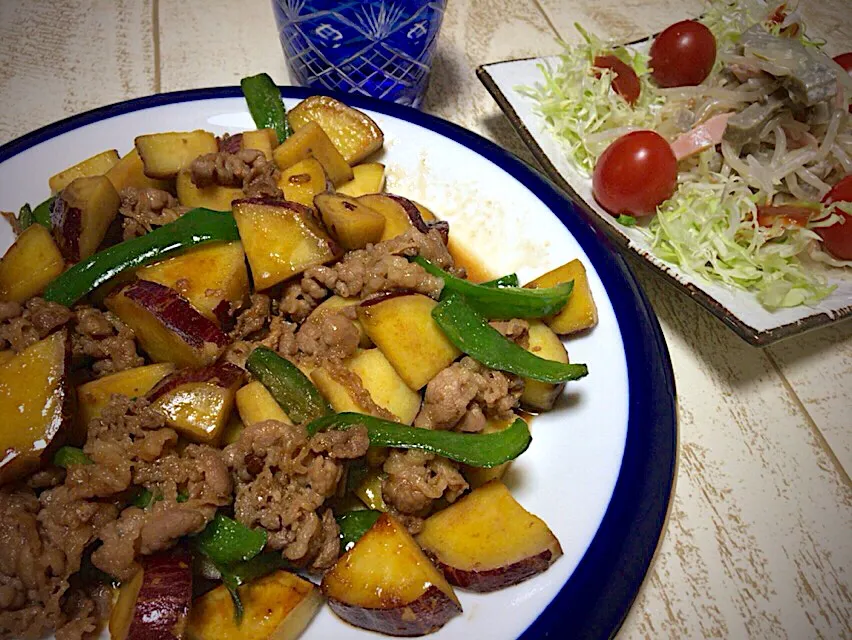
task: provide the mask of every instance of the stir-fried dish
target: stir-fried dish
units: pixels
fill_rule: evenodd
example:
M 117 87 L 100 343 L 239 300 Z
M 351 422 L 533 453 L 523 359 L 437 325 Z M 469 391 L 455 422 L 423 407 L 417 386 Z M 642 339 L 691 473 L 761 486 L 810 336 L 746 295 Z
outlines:
M 591 329 L 598 319 L 584 268 L 576 259 L 521 287 L 514 273 L 483 284 L 471 282 L 448 249 L 449 225 L 419 203 L 384 191 L 384 166 L 367 160 L 383 145 L 383 133 L 370 117 L 329 97 L 309 97 L 286 114 L 277 88 L 265 74 L 243 80 L 244 94 L 259 129 L 220 137 L 202 130 L 139 135 L 130 153 L 103 152 L 50 177 L 51 198 L 8 217 L 18 237 L 0 262 L 0 447 L 0 638 L 92 638 L 107 624 L 112 639 L 297 638 L 324 602 L 348 624 L 392 635 L 422 635 L 438 629 L 463 610 L 454 588 L 486 592 L 514 585 L 546 570 L 563 552 L 548 525 L 518 504 L 500 480 L 508 465 L 526 450 L 532 438 L 523 413 L 551 410 L 565 383 L 587 375 L 585 364 L 570 363 L 560 336 Z
M 767 309 L 816 303 L 832 291 L 817 263 L 840 268 L 852 266 L 852 131 L 849 112 L 852 93 L 852 53 L 830 58 L 808 37 L 798 13 L 784 4 L 775 7 L 755 0 L 714 1 L 701 19 L 675 23 L 647 42 L 626 47 L 608 44 L 581 30 L 585 43 L 565 47 L 554 68 L 542 68 L 543 82 L 525 90 L 566 148 L 566 155 L 578 170 L 592 178 L 592 193 L 600 206 L 645 236 L 657 256 L 680 267 L 683 271 L 754 292 Z

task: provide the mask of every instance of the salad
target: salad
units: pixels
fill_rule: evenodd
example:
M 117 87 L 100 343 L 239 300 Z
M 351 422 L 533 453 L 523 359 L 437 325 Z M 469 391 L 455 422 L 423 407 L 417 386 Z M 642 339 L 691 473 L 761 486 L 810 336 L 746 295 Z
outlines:
M 76 163 L 47 180 L 52 195 L 40 205 L 7 214 L 17 238 L 0 260 L 0 415 L 0 638 L 92 639 L 107 623 L 111 640 L 278 640 L 299 637 L 325 602 L 341 621 L 386 635 L 422 636 L 463 614 L 459 590 L 492 593 L 547 571 L 562 555 L 560 543 L 544 521 L 522 508 L 501 479 L 510 464 L 527 450 L 532 438 L 524 412 L 550 411 L 565 385 L 588 374 L 586 365 L 570 361 L 561 337 L 594 328 L 598 318 L 584 267 L 575 259 L 521 287 L 515 273 L 484 283 L 472 282 L 450 250 L 450 226 L 421 204 L 384 190 L 385 166 L 369 160 L 383 147 L 384 133 L 368 115 L 327 96 L 311 96 L 285 112 L 278 88 L 265 73 L 242 80 L 243 92 L 258 129 L 218 137 L 205 130 L 144 133 L 122 157 L 112 149 Z
M 815 303 L 832 293 L 822 267 L 847 268 L 852 265 L 852 131 L 849 112 L 852 95 L 852 52 L 830 59 L 806 33 L 799 12 L 785 4 L 771 7 L 755 0 L 732 3 L 721 0 L 710 4 L 702 18 L 675 23 L 650 40 L 627 47 L 606 43 L 576 25 L 583 37 L 581 45 L 564 45 L 557 64 L 541 67 L 542 81 L 520 91 L 535 100 L 537 110 L 564 145 L 566 155 L 577 170 L 592 179 L 592 193 L 600 206 L 647 238 L 655 254 L 688 273 L 753 292 L 768 309 Z

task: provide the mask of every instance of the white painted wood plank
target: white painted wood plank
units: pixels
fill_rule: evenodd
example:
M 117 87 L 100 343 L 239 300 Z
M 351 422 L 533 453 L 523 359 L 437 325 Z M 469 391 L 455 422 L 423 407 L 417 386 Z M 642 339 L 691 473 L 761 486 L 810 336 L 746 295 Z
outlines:
M 159 0 L 159 32 L 160 36 L 161 88 L 162 92 L 194 88 L 238 85 L 241 78 L 266 71 L 279 85 L 291 84 L 279 41 L 271 2 L 267 0 L 248 0 L 236 3 L 229 0 L 215 0 L 204 2 L 180 0 Z
M 47 0 L 2 0 L 0 6 L 0 143 L 6 142 L 22 134 L 62 118 L 96 107 L 133 97 L 146 95 L 154 92 L 154 72 L 151 0 L 89 0 L 82 2 Z

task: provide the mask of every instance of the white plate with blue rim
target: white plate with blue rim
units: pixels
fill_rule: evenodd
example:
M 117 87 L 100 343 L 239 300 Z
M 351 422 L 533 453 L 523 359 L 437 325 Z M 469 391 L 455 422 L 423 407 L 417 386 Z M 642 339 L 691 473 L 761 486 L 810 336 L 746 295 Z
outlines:
M 609 638 L 617 632 L 635 598 L 662 535 L 673 489 L 677 438 L 675 391 L 669 355 L 655 315 L 624 261 L 606 238 L 589 221 L 590 214 L 572 203 L 545 178 L 492 143 L 457 126 L 409 108 L 357 96 L 335 96 L 372 116 L 386 134 L 380 160 L 387 166 L 387 190 L 421 202 L 450 223 L 452 239 L 494 275 L 517 272 L 523 283 L 575 257 L 585 264 L 600 317 L 597 328 L 565 342 L 572 362 L 586 362 L 591 373 L 580 381 L 569 383 L 555 408 L 532 421 L 533 444 L 511 467 L 505 479 L 516 500 L 551 526 L 565 553 L 546 572 L 518 585 L 484 595 L 457 590 L 464 610 L 431 638 Z M 15 211 L 25 202 L 37 203 L 49 196 L 47 178 L 57 172 L 104 149 L 130 150 L 136 135 L 161 131 L 205 129 L 218 135 L 255 128 L 238 87 L 227 87 L 162 94 L 108 106 L 55 123 L 0 147 L 0 210 Z M 305 631 L 303 638 L 375 638 L 375 634 L 346 625 L 325 606 Z M 288 107 L 313 92 L 289 86 L 281 90 Z M 10 227 L 0 227 L 0 246 L 4 251 L 14 239 Z

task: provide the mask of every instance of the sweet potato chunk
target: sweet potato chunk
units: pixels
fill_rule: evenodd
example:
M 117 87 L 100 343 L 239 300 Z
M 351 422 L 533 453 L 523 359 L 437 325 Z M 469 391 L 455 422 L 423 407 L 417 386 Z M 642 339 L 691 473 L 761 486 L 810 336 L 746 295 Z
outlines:
M 201 207 L 219 211 L 231 211 L 231 201 L 244 197 L 244 192 L 240 188 L 215 185 L 199 187 L 193 183 L 189 169 L 184 167 L 177 175 L 176 182 L 176 190 L 178 199 L 181 205 L 192 208 Z
M 485 592 L 501 589 L 524 581 L 546 570 L 563 553 L 558 541 L 544 522 L 521 507 L 501 482 L 493 481 L 480 487 L 452 505 L 428 518 L 417 540 L 428 556 L 433 559 L 452 584 L 474 591 Z
M 234 206 L 234 215 L 250 266 L 256 289 L 261 290 L 268 288 L 313 266 L 334 260 L 342 254 L 340 246 L 330 238 L 313 217 L 310 210 L 296 203 L 270 198 L 252 198 L 235 201 Z
M 378 348 L 361 351 L 347 360 L 342 364 L 358 376 L 361 382 L 361 388 L 352 388 L 343 380 L 338 380 L 328 368 L 321 366 L 312 371 L 311 379 L 337 412 L 352 411 L 362 413 L 372 413 L 369 409 L 369 400 L 391 413 L 402 423 L 411 424 L 420 408 L 420 395 L 409 388 Z M 368 396 L 366 404 L 362 396 L 365 391 Z
M 393 294 L 363 302 L 357 309 L 359 319 L 368 335 L 411 389 L 418 390 L 424 386 L 438 373 L 460 356 L 461 352 L 450 342 L 432 317 L 431 312 L 437 303 L 429 297 L 419 294 Z
M 49 231 L 40 224 L 33 224 L 23 232 L 0 260 L 0 300 L 22 302 L 42 292 L 49 282 L 62 273 L 64 269 L 65 262 Z
M 132 398 L 145 395 L 159 382 L 174 370 L 174 365 L 170 363 L 159 363 L 130 369 L 105 376 L 86 383 L 77 387 L 78 405 L 78 417 L 81 424 L 85 429 L 91 420 L 99 416 L 104 407 L 108 404 L 112 395 L 117 394 L 124 395 Z
M 319 589 L 309 582 L 287 571 L 277 571 L 237 588 L 244 610 L 241 624 L 236 621 L 232 597 L 225 586 L 221 585 L 196 600 L 190 613 L 187 634 L 189 640 L 294 640 L 299 637 L 322 605 L 323 599 Z
M 249 425 L 267 420 L 275 420 L 289 424 L 293 423 L 271 394 L 261 382 L 255 380 L 239 389 L 236 394 L 236 402 L 237 410 L 243 423 Z
M 189 132 L 168 132 L 138 136 L 135 140 L 135 146 L 143 162 L 145 175 L 151 178 L 166 179 L 175 177 L 181 169 L 188 167 L 198 156 L 217 152 L 218 146 L 215 136 L 211 133 L 201 130 L 197 130 Z
M 202 315 L 184 298 L 175 291 L 158 283 L 139 280 L 119 288 L 108 296 L 105 301 L 106 307 L 118 315 L 121 320 L 133 329 L 140 344 L 155 362 L 173 362 L 179 366 L 200 367 L 214 362 L 229 343 L 229 339 L 214 322 Z
M 350 165 L 356 164 L 380 148 L 383 143 L 383 132 L 371 118 L 362 112 L 346 105 L 336 99 L 326 96 L 311 96 L 298 104 L 288 112 L 288 119 L 294 130 L 298 131 L 311 122 L 318 124 Z
M 564 282 L 575 281 L 572 294 L 564 308 L 557 314 L 544 320 L 558 335 L 568 335 L 594 327 L 598 320 L 596 306 L 593 300 L 584 265 L 580 261 L 575 259 L 533 280 L 525 286 L 531 288 L 542 288 L 551 287 Z
M 391 635 L 406 636 L 422 635 L 436 631 L 463 610 L 450 585 L 424 554 L 405 528 L 391 516 L 383 514 L 376 523 L 323 577 L 321 587 L 333 611 L 344 620 L 355 626 Z
M 475 489 L 493 480 L 498 480 L 502 479 L 512 462 L 510 461 L 493 467 L 488 468 L 482 467 L 473 467 L 465 465 L 462 466 L 462 472 L 471 489 Z M 510 417 L 501 419 L 499 418 L 492 418 L 488 419 L 481 433 L 485 434 L 498 432 L 506 429 L 517 419 L 518 415 L 512 414 Z
M 415 203 L 405 198 L 388 194 L 367 194 L 356 199 L 360 202 L 385 217 L 385 226 L 380 241 L 388 240 L 404 233 L 413 227 L 423 231 L 428 230 Z
M 542 358 L 568 364 L 568 355 L 563 344 L 556 334 L 543 321 L 535 320 L 530 322 L 529 331 L 529 345 L 527 350 Z M 550 411 L 566 383 L 553 384 L 531 379 L 524 378 L 524 389 L 521 399 L 522 406 L 535 411 Z
M 135 188 L 139 189 L 152 188 L 169 191 L 174 190 L 171 181 L 154 179 L 145 175 L 142 161 L 135 146 L 104 174 L 110 180 L 117 192 L 125 188 Z
M 137 275 L 141 279 L 159 283 L 173 289 L 188 300 L 202 314 L 222 326 L 243 304 L 249 293 L 249 283 L 244 254 L 241 243 L 237 242 L 209 244 L 138 270 Z
M 244 149 L 254 149 L 262 152 L 268 161 L 273 161 L 272 149 L 278 145 L 277 135 L 273 129 L 259 129 L 261 130 L 246 131 L 242 133 L 241 146 Z
M 357 200 L 344 195 L 328 193 L 320 193 L 314 199 L 314 203 L 321 217 L 324 224 L 330 233 L 344 249 L 349 250 L 365 248 L 367 244 L 377 243 L 382 236 L 386 222 L 383 216 Z
M 120 204 L 119 196 L 109 179 L 104 176 L 79 177 L 65 187 L 56 200 L 51 211 L 51 220 L 55 242 L 63 255 L 69 262 L 76 262 L 92 255 L 103 240 L 110 225 L 117 215 Z
M 165 415 L 167 424 L 191 441 L 207 444 L 217 444 L 231 413 L 235 395 L 245 376 L 244 371 L 235 365 L 228 363 L 218 363 L 210 366 L 191 370 L 184 369 L 174 372 L 154 387 L 148 394 L 148 399 Z
M 74 180 L 81 177 L 100 176 L 106 173 L 119 162 L 119 157 L 117 151 L 113 149 L 99 153 L 68 168 L 56 174 L 49 179 L 49 185 L 52 193 L 57 193 L 63 189 Z
M 110 617 L 109 627 L 111 640 L 182 640 L 185 636 L 185 631 L 192 602 L 192 583 L 191 556 L 185 547 L 177 547 L 171 550 L 141 557 L 142 569 L 130 580 L 123 583 Z
M 380 163 L 365 163 L 352 167 L 354 176 L 352 180 L 342 184 L 337 188 L 337 192 L 355 198 L 363 195 L 379 193 L 384 190 L 385 180 L 385 166 Z
M 336 186 L 352 179 L 353 173 L 350 166 L 320 126 L 313 122 L 309 122 L 291 135 L 280 145 L 273 150 L 273 158 L 280 169 L 285 170 L 297 162 L 308 157 L 315 157 L 323 167 L 330 181 Z
M 0 484 L 5 484 L 23 477 L 49 462 L 54 452 L 68 437 L 74 395 L 68 383 L 70 364 L 70 340 L 66 331 L 61 330 L 28 347 L 0 366 L 0 413 L 3 417 L 3 426 L 0 430 L 0 449 L 2 456 L 0 463 Z
M 325 171 L 320 163 L 312 156 L 296 163 L 287 169 L 282 171 L 277 185 L 282 189 L 286 200 L 293 201 L 308 207 L 314 207 L 314 196 L 333 188 L 328 180 Z
M 364 387 L 369 393 L 375 403 L 393 413 L 400 422 L 411 425 L 420 408 L 420 394 L 411 390 L 392 366 L 380 349 L 375 348 L 361 351 L 347 361 L 346 366 L 359 376 Z

